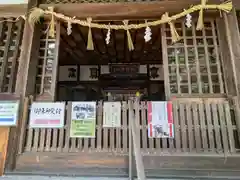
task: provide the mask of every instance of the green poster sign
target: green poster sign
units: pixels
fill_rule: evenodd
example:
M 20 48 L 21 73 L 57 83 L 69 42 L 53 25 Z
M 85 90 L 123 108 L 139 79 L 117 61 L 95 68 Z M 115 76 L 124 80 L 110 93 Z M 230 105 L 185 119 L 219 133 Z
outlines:
M 86 138 L 90 138 L 95 137 L 96 116 L 96 103 L 94 102 L 73 102 L 72 105 L 71 121 L 70 132 L 70 137 Z

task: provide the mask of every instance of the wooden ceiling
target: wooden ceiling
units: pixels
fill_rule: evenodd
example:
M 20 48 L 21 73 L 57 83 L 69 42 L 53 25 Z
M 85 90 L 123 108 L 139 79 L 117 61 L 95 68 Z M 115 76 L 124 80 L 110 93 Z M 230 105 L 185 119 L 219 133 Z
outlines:
M 152 38 L 149 42 L 145 43 L 144 37 L 145 33 L 145 29 L 134 30 L 130 31 L 135 50 L 129 52 L 128 47 L 126 31 L 122 31 L 120 30 L 116 31 L 112 30 L 111 35 L 110 43 L 107 45 L 105 41 L 107 30 L 97 29 L 93 28 L 92 31 L 93 40 L 95 49 L 91 51 L 86 50 L 87 41 L 88 33 L 88 28 L 83 27 L 75 25 L 72 26 L 72 34 L 67 36 L 67 26 L 65 23 L 61 23 L 61 35 L 59 61 L 60 65 L 81 64 L 97 64 L 120 63 L 124 62 L 129 63 L 140 63 L 144 64 L 151 63 L 162 63 L 161 42 L 161 32 L 160 26 L 151 28 Z M 110 22 L 108 23 L 115 24 L 119 24 L 123 22 Z M 140 23 L 140 21 L 134 21 L 133 23 Z

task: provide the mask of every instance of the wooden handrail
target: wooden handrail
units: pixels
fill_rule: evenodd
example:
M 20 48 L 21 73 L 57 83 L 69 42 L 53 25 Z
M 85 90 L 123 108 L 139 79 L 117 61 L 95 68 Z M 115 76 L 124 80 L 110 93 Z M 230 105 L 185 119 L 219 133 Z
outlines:
M 133 153 L 134 151 L 136 165 L 137 177 L 140 180 L 144 180 L 146 179 L 145 172 L 144 168 L 143 161 L 140 149 L 140 136 L 137 130 L 136 121 L 136 116 L 134 114 L 133 107 L 133 101 L 129 100 L 128 102 L 129 108 L 129 130 L 131 133 L 129 134 L 133 135 L 129 137 L 132 138 L 133 148 Z M 134 101 L 138 101 L 137 99 Z M 134 103 L 135 105 L 136 103 L 136 102 Z M 131 160 L 133 159 L 131 158 L 130 158 Z M 128 169 L 131 170 L 133 169 Z

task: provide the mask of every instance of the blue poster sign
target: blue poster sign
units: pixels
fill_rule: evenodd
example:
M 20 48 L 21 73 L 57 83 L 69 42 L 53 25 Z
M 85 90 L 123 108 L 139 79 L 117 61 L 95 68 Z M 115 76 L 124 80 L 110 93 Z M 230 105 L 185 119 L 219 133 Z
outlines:
M 0 101 L 0 126 L 16 126 L 17 121 L 18 117 L 19 105 L 19 101 Z

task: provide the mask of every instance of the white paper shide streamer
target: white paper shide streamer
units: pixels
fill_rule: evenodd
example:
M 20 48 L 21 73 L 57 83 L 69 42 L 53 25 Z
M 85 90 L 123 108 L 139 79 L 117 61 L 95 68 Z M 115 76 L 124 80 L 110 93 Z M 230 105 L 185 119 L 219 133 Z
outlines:
M 107 32 L 105 42 L 106 40 L 106 44 L 109 44 L 110 42 L 111 31 L 109 27 Z
M 151 39 L 152 31 L 151 33 L 151 29 L 148 25 L 145 30 L 145 37 L 144 35 L 145 42 L 149 42 Z
M 68 21 L 67 31 L 67 35 L 70 35 L 72 32 L 72 25 L 70 21 Z
M 192 24 L 192 18 L 191 14 L 187 14 L 186 16 L 186 20 L 185 24 L 187 28 L 191 28 Z

